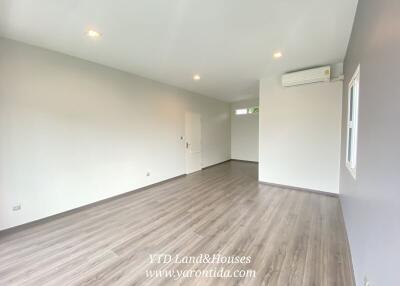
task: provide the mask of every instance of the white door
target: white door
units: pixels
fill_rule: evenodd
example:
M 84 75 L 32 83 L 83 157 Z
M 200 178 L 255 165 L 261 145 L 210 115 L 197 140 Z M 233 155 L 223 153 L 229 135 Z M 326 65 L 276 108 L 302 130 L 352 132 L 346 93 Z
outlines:
M 187 174 L 195 172 L 201 170 L 201 161 L 202 157 L 201 146 L 201 118 L 200 114 L 189 112 L 185 112 L 185 146 L 186 168 L 186 172 Z

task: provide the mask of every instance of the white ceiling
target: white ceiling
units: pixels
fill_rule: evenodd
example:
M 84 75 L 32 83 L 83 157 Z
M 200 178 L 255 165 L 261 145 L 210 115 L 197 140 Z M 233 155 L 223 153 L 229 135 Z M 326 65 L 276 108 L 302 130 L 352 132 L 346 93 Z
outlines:
M 9 38 L 57 51 L 126 71 L 205 95 L 228 101 L 254 97 L 258 96 L 258 78 L 279 74 L 283 72 L 306 67 L 339 62 L 344 59 L 358 0 L 107 0 L 0 0 L 0 35 Z M 99 40 L 90 39 L 84 34 L 89 27 L 104 34 Z M 271 54 L 280 49 L 284 55 L 280 60 L 274 60 Z M 201 80 L 196 82 L 191 79 L 194 73 L 201 74 Z

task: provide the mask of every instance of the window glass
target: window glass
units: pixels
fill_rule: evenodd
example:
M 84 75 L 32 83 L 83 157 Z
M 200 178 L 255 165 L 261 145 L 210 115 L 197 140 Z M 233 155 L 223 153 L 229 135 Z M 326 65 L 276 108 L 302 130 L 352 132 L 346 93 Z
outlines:
M 236 115 L 242 115 L 247 114 L 247 109 L 236 109 L 235 112 Z
M 259 107 L 257 106 L 258 107 L 254 107 L 248 108 L 248 113 L 251 114 L 259 113 Z
M 358 111 L 359 101 L 359 95 L 360 71 L 360 67 L 359 65 L 351 80 L 349 84 L 348 97 L 348 106 L 347 129 L 347 134 L 346 157 L 346 165 L 353 177 L 356 178 L 357 146 L 357 141 L 358 117 L 359 109 Z

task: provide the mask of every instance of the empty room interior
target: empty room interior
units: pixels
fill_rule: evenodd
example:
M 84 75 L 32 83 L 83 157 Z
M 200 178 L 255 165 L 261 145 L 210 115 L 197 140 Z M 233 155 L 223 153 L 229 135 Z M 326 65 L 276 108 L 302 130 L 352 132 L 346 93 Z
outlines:
M 0 0 L 0 285 L 58 285 L 201 285 L 328 286 L 400 286 L 398 270 L 400 250 L 400 90 L 396 82 L 400 80 L 400 0 L 394 0 L 230 0 L 135 0 L 131 1 L 81 0 Z

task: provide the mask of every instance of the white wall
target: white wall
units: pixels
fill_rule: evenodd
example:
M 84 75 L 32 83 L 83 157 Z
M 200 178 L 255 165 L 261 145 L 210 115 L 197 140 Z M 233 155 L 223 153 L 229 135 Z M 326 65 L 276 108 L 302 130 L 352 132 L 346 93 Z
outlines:
M 230 159 L 230 108 L 229 104 L 85 61 L 53 52 L 0 38 L 0 229 L 4 229 L 68 210 L 129 191 L 185 173 L 184 141 L 179 139 L 184 132 L 184 111 L 189 110 L 202 114 L 203 167 Z M 21 203 L 21 211 L 12 212 L 12 206 Z M 147 170 L 151 170 L 151 177 L 146 177 Z
M 231 158 L 233 159 L 251 161 L 258 162 L 258 154 L 259 126 L 259 114 L 239 115 L 235 115 L 235 110 L 241 108 L 245 108 L 257 106 L 259 105 L 259 101 L 257 97 L 256 99 L 252 99 L 240 101 L 231 104 Z
M 259 181 L 311 189 L 326 192 L 338 193 L 339 183 L 339 173 L 340 147 L 342 82 L 321 83 L 285 88 L 281 86 L 279 79 L 263 79 L 260 83 L 260 149 Z

